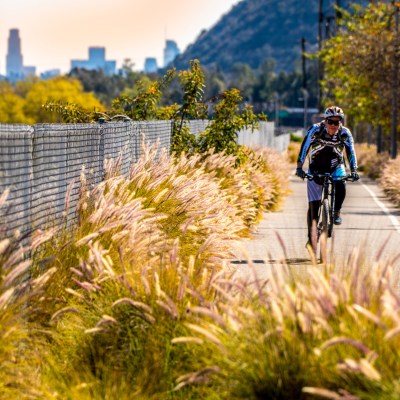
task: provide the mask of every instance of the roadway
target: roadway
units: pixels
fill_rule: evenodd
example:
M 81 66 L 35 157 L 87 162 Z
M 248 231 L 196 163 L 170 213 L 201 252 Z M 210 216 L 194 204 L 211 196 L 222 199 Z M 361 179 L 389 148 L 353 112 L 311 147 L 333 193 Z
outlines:
M 395 207 L 386 197 L 376 182 L 362 176 L 358 182 L 347 182 L 347 195 L 341 213 L 343 224 L 334 227 L 333 238 L 328 240 L 328 263 L 341 268 L 345 268 L 352 253 L 357 250 L 365 266 L 378 262 L 391 262 L 394 266 L 394 279 L 400 283 L 400 250 L 400 209 Z M 254 230 L 252 238 L 243 240 L 238 248 L 230 265 L 240 275 L 247 276 L 249 272 L 248 263 L 252 264 L 258 276 L 266 278 L 273 268 L 280 268 L 284 265 L 299 271 L 309 268 L 312 264 L 310 256 L 305 247 L 307 236 L 306 213 L 308 208 L 306 189 L 306 182 L 292 175 L 290 181 L 291 192 L 278 212 L 265 213 L 262 221 Z

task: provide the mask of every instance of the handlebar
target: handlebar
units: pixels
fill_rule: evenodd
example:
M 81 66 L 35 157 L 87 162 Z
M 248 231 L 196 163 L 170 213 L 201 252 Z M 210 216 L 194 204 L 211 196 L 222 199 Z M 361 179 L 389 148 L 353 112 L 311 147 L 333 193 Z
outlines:
M 329 173 L 319 174 L 312 174 L 306 173 L 305 175 L 305 179 L 312 180 L 315 178 L 321 178 L 319 179 L 330 178 L 328 179 L 332 181 L 334 180 L 349 181 L 353 182 L 356 180 L 354 179 L 353 178 L 351 174 L 350 174 L 343 176 L 334 176 Z

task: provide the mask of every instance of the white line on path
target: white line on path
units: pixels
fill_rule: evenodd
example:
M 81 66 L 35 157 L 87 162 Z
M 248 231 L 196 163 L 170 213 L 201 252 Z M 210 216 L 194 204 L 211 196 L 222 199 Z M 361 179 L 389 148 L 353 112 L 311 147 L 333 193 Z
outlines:
M 388 217 L 390 220 L 392 224 L 399 234 L 400 234 L 400 222 L 377 197 L 373 191 L 368 187 L 365 184 L 361 183 L 361 184 L 367 191 L 371 196 L 375 202 L 383 211 Z

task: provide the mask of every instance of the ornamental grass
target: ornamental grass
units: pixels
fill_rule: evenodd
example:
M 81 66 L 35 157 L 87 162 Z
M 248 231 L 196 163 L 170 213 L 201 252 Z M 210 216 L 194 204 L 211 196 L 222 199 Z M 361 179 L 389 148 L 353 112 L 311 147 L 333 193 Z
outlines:
M 398 206 L 400 206 L 400 159 L 398 156 L 396 159 L 388 161 L 384 168 L 379 182 L 383 189 L 386 195 Z
M 267 281 L 258 280 L 249 265 L 249 281 L 241 280 L 228 262 L 235 250 L 235 243 L 248 232 L 262 212 L 278 206 L 285 191 L 285 160 L 273 152 L 253 153 L 238 167 L 231 156 L 211 153 L 205 156 L 171 158 L 154 148 L 148 148 L 126 178 L 119 175 L 119 161 L 108 162 L 105 182 L 90 190 L 82 177 L 77 223 L 70 221 L 68 230 L 36 232 L 30 247 L 20 247 L 21 238 L 0 242 L 0 308 L 1 340 L 0 399 L 15 399 L 296 399 L 330 398 L 335 399 L 394 399 L 399 397 L 400 300 L 393 282 L 398 282 L 398 276 L 391 275 L 394 263 L 366 265 L 355 251 L 345 267 L 336 270 L 310 265 L 310 275 L 293 279 L 293 271 L 286 265 L 278 266 Z M 31 261 L 24 261 L 32 251 L 34 255 Z
M 188 331 L 185 323 L 191 306 L 211 302 L 215 291 L 210 284 L 211 277 L 223 269 L 227 259 L 232 258 L 232 244 L 248 233 L 263 212 L 278 204 L 281 198 L 273 168 L 266 168 L 268 161 L 250 153 L 248 159 L 237 166 L 233 157 L 222 154 L 212 154 L 174 158 L 155 147 L 144 147 L 144 154 L 131 169 L 127 178 L 119 174 L 120 160 L 110 160 L 106 165 L 106 179 L 92 190 L 88 188 L 85 175 L 81 176 L 80 198 L 77 210 L 77 221 L 64 221 L 69 228 L 57 232 L 53 229 L 41 234 L 47 239 L 36 240 L 34 248 L 24 249 L 14 240 L 22 258 L 32 254 L 32 265 L 27 264 L 21 274 L 29 268 L 29 285 L 45 276 L 40 297 L 33 290 L 29 299 L 29 313 L 9 313 L 21 326 L 21 332 L 27 335 L 25 361 L 29 359 L 27 376 L 35 374 L 32 391 L 26 392 L 21 383 L 15 382 L 15 394 L 6 398 L 29 398 L 35 392 L 38 398 L 129 398 L 158 398 L 174 388 L 177 374 L 191 369 L 186 364 L 195 365 L 196 356 L 192 353 L 176 352 L 171 340 L 176 335 Z M 1 275 L 9 282 L 7 263 Z M 21 340 L 14 334 L 15 347 L 20 348 Z M 285 163 L 284 156 L 274 155 L 281 165 Z M 21 295 L 18 304 L 24 305 L 28 299 Z M 15 363 L 15 370 L 22 374 L 23 369 Z M 17 276 L 18 268 L 12 273 Z
M 36 251 L 38 247 L 48 240 L 53 235 L 52 231 L 43 233 L 38 231 L 32 237 L 31 245 L 21 245 L 26 239 L 16 232 L 15 237 L 5 238 L 0 241 L 0 369 L 0 399 L 40 398 L 40 377 L 37 372 L 41 362 L 41 355 L 34 338 L 31 334 L 29 320 L 34 312 L 34 304 L 45 295 L 45 284 L 52 279 L 56 271 L 55 268 L 50 268 L 34 278 L 29 278 L 29 273 L 32 263 L 27 254 Z M 0 209 L 5 207 L 8 194 L 6 190 L 0 197 Z
M 372 179 L 378 179 L 381 175 L 384 168 L 389 158 L 388 152 L 377 153 L 377 149 L 376 145 L 370 145 L 366 143 L 356 143 L 355 148 L 359 170 Z
M 214 345 L 214 351 L 202 354 L 203 366 L 197 371 L 183 375 L 177 381 L 176 391 L 188 385 L 206 386 L 217 392 L 221 399 L 354 399 L 396 399 L 400 397 L 400 320 L 399 273 L 394 274 L 393 266 L 398 262 L 399 256 L 383 264 L 377 262 L 368 266 L 358 250 L 354 250 L 344 268 L 339 266 L 320 268 L 312 265 L 307 276 L 293 278 L 293 271 L 285 264 L 274 270 L 270 278 L 266 281 L 254 280 L 250 283 L 217 275 L 212 282 L 217 294 L 209 312 L 203 311 L 196 324 L 187 325 L 192 333 L 186 338 L 175 337 L 172 342 L 178 346 L 200 348 L 206 343 Z M 208 382 L 203 382 L 207 370 Z

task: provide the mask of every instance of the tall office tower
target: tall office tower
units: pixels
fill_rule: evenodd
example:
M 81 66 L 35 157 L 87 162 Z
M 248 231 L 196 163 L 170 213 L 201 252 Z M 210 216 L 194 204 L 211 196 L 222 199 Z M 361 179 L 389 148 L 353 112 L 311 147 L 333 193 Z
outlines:
M 167 67 L 172 63 L 176 56 L 180 54 L 180 51 L 178 47 L 176 42 L 172 40 L 166 40 L 166 46 L 164 49 L 164 67 Z
M 105 61 L 105 48 L 103 47 L 89 47 L 89 59 L 94 69 L 101 68 L 103 68 Z
M 6 75 L 9 80 L 14 81 L 24 78 L 23 63 L 23 57 L 21 51 L 21 42 L 19 36 L 19 29 L 10 29 L 10 35 L 8 39 L 8 52 L 6 58 Z
M 144 72 L 147 73 L 154 73 L 158 71 L 157 61 L 156 58 L 147 58 L 145 59 Z

